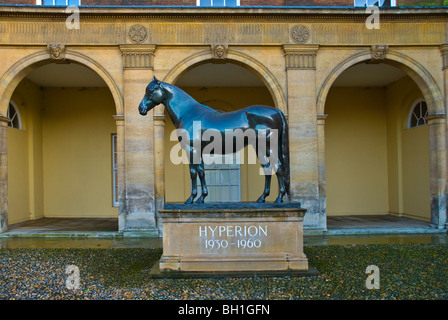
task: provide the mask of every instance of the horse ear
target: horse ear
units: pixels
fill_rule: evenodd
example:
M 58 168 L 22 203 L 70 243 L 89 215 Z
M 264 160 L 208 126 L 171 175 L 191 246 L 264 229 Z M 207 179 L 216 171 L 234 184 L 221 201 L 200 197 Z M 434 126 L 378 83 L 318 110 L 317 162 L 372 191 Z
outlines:
M 160 82 L 154 75 L 153 77 L 153 81 L 154 81 L 158 84 L 160 84 Z

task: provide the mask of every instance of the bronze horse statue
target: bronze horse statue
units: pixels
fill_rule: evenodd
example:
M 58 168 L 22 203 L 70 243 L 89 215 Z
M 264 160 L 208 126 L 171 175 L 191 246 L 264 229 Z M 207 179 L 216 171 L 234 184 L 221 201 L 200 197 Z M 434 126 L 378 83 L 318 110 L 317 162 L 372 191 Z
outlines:
M 281 203 L 285 194 L 289 196 L 290 182 L 288 127 L 284 114 L 277 108 L 266 106 L 251 106 L 231 112 L 220 112 L 199 103 L 181 89 L 173 85 L 160 81 L 155 77 L 148 85 L 144 96 L 138 108 L 140 114 L 144 116 L 156 106 L 162 103 L 165 107 L 172 122 L 178 130 L 184 130 L 191 139 L 182 136 L 182 142 L 178 134 L 181 145 L 189 157 L 191 184 L 191 195 L 184 203 L 192 203 L 197 195 L 197 175 L 201 181 L 202 193 L 195 203 L 203 203 L 208 193 L 205 179 L 204 164 L 202 156 L 204 149 L 213 142 L 202 139 L 202 133 L 209 129 L 219 132 L 223 142 L 228 129 L 243 132 L 253 129 L 255 142 L 244 136 L 244 143 L 237 144 L 233 143 L 232 149 L 224 147 L 224 141 L 220 150 L 212 150 L 218 154 L 226 154 L 235 153 L 249 144 L 253 146 L 264 171 L 265 179 L 265 187 L 263 192 L 256 202 L 263 203 L 270 192 L 272 169 L 275 170 L 279 186 L 279 194 L 275 202 Z M 199 137 L 194 131 L 194 123 L 200 123 L 200 132 Z M 275 163 L 270 164 L 272 156 L 276 151 Z M 272 145 L 276 145 L 278 150 L 273 150 Z M 198 159 L 196 162 L 191 159 Z

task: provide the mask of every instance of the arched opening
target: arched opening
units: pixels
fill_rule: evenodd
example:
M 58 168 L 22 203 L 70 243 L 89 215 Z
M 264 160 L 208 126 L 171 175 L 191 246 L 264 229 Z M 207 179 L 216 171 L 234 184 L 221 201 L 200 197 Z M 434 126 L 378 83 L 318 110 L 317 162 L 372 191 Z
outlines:
M 214 64 L 208 60 L 193 65 L 181 74 L 173 83 L 184 90 L 199 102 L 220 111 L 233 111 L 251 105 L 265 105 L 276 106 L 270 91 L 260 79 L 250 70 L 241 65 L 228 62 L 224 64 Z M 260 165 L 257 160 L 256 163 L 249 163 L 251 148 L 249 147 L 239 154 L 239 159 L 234 159 L 232 164 L 224 164 L 206 166 L 206 177 L 209 189 L 209 195 L 205 200 L 214 202 L 241 201 L 255 201 L 262 194 L 264 183 L 264 176 L 259 174 Z M 175 165 L 170 159 L 170 152 L 177 143 L 176 141 L 170 141 L 170 134 L 175 128 L 165 112 L 167 119 L 164 130 L 165 148 L 164 165 L 165 187 L 165 202 L 184 202 L 190 194 L 190 175 L 186 164 Z M 273 176 L 270 196 L 265 200 L 270 202 L 274 201 L 278 192 L 278 184 Z
M 325 112 L 328 116 L 325 126 L 325 150 L 327 215 L 329 220 L 333 217 L 341 217 L 341 221 L 348 217 L 365 217 L 373 220 L 377 215 L 392 219 L 397 216 L 409 218 L 414 220 L 401 219 L 402 226 L 428 226 L 431 220 L 430 165 L 429 132 L 428 125 L 419 118 L 421 126 L 409 127 L 409 120 L 416 101 L 424 101 L 428 93 L 422 92 L 419 85 L 403 70 L 386 63 L 371 63 L 362 61 L 342 71 L 332 84 L 325 101 Z M 366 218 L 364 226 L 370 226 Z
M 32 228 L 49 231 L 43 226 L 51 223 L 51 231 L 118 231 L 118 210 L 113 201 L 114 184 L 113 172 L 113 137 L 117 134 L 114 116 L 117 109 L 114 97 L 108 85 L 99 74 L 87 66 L 72 60 L 66 60 L 62 63 L 53 63 L 48 60 L 42 60 L 16 74 L 11 83 L 11 99 L 16 105 L 21 116 L 22 130 L 8 128 L 8 223 L 10 231 L 19 228 Z

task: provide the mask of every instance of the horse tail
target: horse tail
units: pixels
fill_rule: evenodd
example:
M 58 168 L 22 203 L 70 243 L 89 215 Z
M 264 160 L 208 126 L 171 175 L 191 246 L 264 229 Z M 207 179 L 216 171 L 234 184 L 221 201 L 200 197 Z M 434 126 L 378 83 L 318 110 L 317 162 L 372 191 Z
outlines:
M 282 163 L 284 167 L 284 173 L 286 194 L 290 197 L 290 168 L 289 145 L 289 136 L 288 123 L 285 116 L 281 110 L 279 110 L 280 115 L 282 123 L 282 128 L 279 139 L 279 144 L 283 147 L 279 148 L 280 156 L 282 159 Z

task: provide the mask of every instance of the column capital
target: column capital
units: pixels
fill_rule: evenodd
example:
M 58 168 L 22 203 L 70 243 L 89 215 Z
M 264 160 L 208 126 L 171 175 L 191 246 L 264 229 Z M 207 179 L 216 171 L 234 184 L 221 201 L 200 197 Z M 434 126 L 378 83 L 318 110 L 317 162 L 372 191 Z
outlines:
M 124 44 L 119 46 L 122 53 L 123 61 L 123 69 L 153 69 L 153 59 L 154 53 L 156 49 L 156 45 L 150 44 Z
M 153 118 L 154 120 L 154 125 L 157 126 L 164 126 L 166 120 L 166 116 L 163 114 L 154 114 Z
M 442 124 L 446 122 L 446 114 L 444 113 L 433 113 L 435 114 L 431 114 L 426 117 L 425 118 L 429 126 L 430 125 L 435 124 L 442 123 Z
M 116 114 L 118 115 L 113 115 L 114 120 L 115 119 L 117 127 L 118 126 L 123 126 L 124 124 L 124 118 L 125 118 L 123 114 Z
M 10 118 L 0 115 L 0 126 L 6 126 L 4 127 L 8 126 L 8 125 L 11 120 Z
M 286 69 L 316 69 L 316 57 L 319 45 L 315 44 L 284 44 L 283 47 L 284 54 L 286 61 Z
M 328 115 L 326 114 L 317 114 L 317 124 L 320 125 L 324 125 L 326 120 L 328 117 Z
M 442 57 L 442 68 L 443 70 L 447 68 L 448 68 L 448 44 L 442 44 L 440 47 L 440 49 Z

